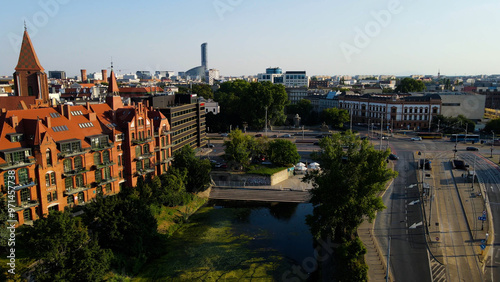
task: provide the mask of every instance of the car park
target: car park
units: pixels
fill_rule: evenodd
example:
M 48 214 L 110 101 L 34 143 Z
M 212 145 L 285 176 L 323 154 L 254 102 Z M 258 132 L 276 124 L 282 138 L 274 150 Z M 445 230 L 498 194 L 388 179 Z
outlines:
M 476 147 L 466 147 L 466 150 L 469 151 L 477 151 L 480 150 Z
M 422 141 L 422 138 L 420 137 L 412 137 L 411 140 L 414 141 Z

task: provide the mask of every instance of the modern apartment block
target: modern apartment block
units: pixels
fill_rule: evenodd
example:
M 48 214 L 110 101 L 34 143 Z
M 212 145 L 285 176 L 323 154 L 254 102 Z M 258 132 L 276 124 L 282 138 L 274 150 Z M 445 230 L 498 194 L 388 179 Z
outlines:
M 8 200 L 14 200 L 15 218 L 20 225 L 36 219 L 52 211 L 58 211 L 93 200 L 97 195 L 113 195 L 119 192 L 124 185 L 132 187 L 136 185 L 138 177 L 151 177 L 165 172 L 171 159 L 170 125 L 164 115 L 145 104 L 124 105 L 118 93 L 118 89 L 113 69 L 109 81 L 108 95 L 104 104 L 68 105 L 49 106 L 43 102 L 48 92 L 46 77 L 39 63 L 28 35 L 25 31 L 19 63 L 15 73 L 19 79 L 16 85 L 18 96 L 33 96 L 39 98 L 31 107 L 12 110 L 4 108 L 0 114 L 0 189 L 4 195 L 16 195 Z M 35 76 L 40 80 L 33 86 L 29 75 L 34 73 L 30 68 L 36 68 Z
M 258 81 L 261 82 L 267 81 L 276 84 L 283 84 L 286 88 L 293 87 L 309 87 L 310 78 L 306 75 L 306 71 L 287 71 L 283 74 L 281 68 L 267 68 L 266 73 L 262 73 L 258 74 Z
M 186 145 L 196 148 L 205 147 L 207 143 L 206 136 L 205 109 L 205 102 L 201 102 L 196 95 L 186 94 L 177 94 L 173 95 L 165 95 L 152 97 L 153 108 L 159 110 L 167 119 L 171 127 L 172 154 Z

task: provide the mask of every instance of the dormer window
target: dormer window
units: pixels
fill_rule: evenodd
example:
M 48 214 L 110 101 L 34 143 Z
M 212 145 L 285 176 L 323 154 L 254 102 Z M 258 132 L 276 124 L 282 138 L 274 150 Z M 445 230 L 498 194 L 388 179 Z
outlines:
M 13 134 L 8 134 L 9 138 L 10 141 L 13 142 L 20 142 L 24 141 L 24 135 L 21 133 L 11 133 Z
M 108 147 L 110 145 L 109 142 L 109 137 L 106 135 L 96 135 L 88 137 L 90 141 L 91 146 L 93 150 L 96 149 L 100 149 Z

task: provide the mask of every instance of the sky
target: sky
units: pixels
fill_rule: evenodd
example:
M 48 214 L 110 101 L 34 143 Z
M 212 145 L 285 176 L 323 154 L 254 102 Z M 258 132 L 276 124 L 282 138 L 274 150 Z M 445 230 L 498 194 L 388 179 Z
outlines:
M 25 21 L 39 60 L 46 72 L 53 70 L 64 70 L 68 76 L 79 75 L 79 69 L 86 69 L 89 74 L 109 67 L 112 58 L 116 74 L 134 73 L 138 70 L 150 70 L 185 71 L 201 64 L 200 44 L 208 42 L 208 67 L 218 69 L 223 76 L 257 75 L 269 67 L 281 67 L 284 71 L 305 70 L 308 75 L 334 75 L 381 74 L 404 75 L 417 74 L 450 75 L 500 74 L 500 36 L 498 36 L 500 0 L 471 1 L 467 0 L 369 0 L 340 1 L 332 0 L 154 0 L 139 1 L 119 0 L 15 0 L 2 3 L 0 34 L 0 76 L 12 74 L 17 63 Z

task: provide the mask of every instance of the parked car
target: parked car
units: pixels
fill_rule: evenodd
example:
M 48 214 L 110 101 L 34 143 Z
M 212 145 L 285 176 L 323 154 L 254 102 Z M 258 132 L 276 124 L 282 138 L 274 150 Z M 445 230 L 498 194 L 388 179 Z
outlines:
M 228 133 L 223 133 L 219 135 L 222 137 L 228 137 Z
M 284 138 L 291 138 L 291 135 L 289 134 L 285 134 L 280 137 Z
M 422 138 L 420 137 L 412 137 L 411 140 L 414 141 L 422 141 Z
M 394 154 L 390 154 L 388 158 L 391 160 L 397 160 L 400 158 L 398 156 Z
M 317 138 L 323 138 L 325 136 L 321 134 L 321 135 L 314 136 Z
M 278 138 L 279 137 L 276 133 L 275 135 L 270 136 L 273 138 Z
M 215 147 L 214 144 L 207 144 L 207 148 L 214 148 Z
M 389 136 L 382 135 L 384 136 L 379 137 L 379 139 L 386 140 L 390 139 L 387 137 Z
M 469 151 L 477 151 L 480 150 L 476 147 L 466 147 L 466 150 Z
M 314 145 L 319 145 L 319 142 L 317 141 L 312 144 Z
M 255 137 L 262 137 L 262 134 L 255 134 Z

